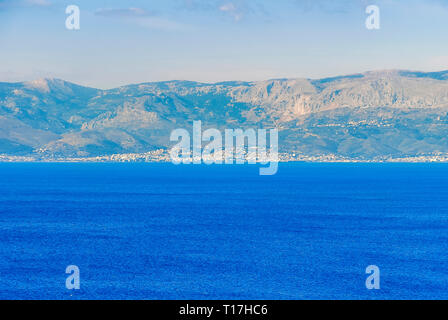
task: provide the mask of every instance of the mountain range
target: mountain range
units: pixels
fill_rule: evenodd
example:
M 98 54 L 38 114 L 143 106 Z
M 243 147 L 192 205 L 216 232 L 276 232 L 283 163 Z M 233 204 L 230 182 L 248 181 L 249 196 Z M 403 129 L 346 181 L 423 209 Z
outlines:
M 175 81 L 135 84 L 107 90 L 84 87 L 58 79 L 45 79 L 16 83 L 0 83 L 0 156 L 26 156 L 42 159 L 101 156 L 114 154 L 141 153 L 162 149 L 168 149 L 174 144 L 169 141 L 171 130 L 178 128 L 191 129 L 194 120 L 201 120 L 204 128 L 279 128 L 279 151 L 286 153 L 297 153 L 308 156 L 334 155 L 350 159 L 375 159 L 383 157 L 397 158 L 436 154 L 448 154 L 448 71 L 426 73 L 400 70 L 370 72 L 322 79 L 278 79 L 254 82 L 224 82 L 211 84 L 188 81 Z

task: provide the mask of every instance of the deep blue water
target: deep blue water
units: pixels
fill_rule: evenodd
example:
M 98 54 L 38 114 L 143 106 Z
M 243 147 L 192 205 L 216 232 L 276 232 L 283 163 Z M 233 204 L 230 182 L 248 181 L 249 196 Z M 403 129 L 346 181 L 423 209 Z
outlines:
M 167 164 L 0 164 L 0 299 L 326 299 L 420 299 L 448 298 L 448 164 L 281 164 L 277 176 L 258 176 L 258 166 L 175 166 Z M 65 267 L 76 264 L 81 270 L 81 290 L 71 292 L 65 288 Z M 381 270 L 381 290 L 366 290 L 365 267 L 376 264 Z

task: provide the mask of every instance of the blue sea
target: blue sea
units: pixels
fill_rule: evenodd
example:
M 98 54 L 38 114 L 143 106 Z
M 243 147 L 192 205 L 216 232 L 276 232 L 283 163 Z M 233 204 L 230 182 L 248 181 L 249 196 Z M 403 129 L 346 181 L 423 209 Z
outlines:
M 329 164 L 281 163 L 276 176 L 259 176 L 257 166 L 206 166 L 159 164 L 92 164 L 2 163 L 0 167 L 0 299 L 448 299 L 448 164 Z M 66 290 L 66 268 L 74 264 L 80 269 L 80 290 Z M 380 270 L 380 290 L 366 289 L 366 268 L 375 264 Z

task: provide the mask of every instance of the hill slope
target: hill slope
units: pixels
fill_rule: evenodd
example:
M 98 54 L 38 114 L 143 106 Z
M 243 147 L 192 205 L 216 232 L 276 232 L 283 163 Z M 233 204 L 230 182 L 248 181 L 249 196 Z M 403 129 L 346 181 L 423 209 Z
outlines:
M 448 152 L 448 71 L 428 73 L 394 70 L 374 72 L 316 80 L 306 79 L 280 79 L 258 82 L 229 82 L 210 84 L 182 81 L 136 84 L 108 90 L 101 90 L 83 87 L 57 79 L 45 79 L 21 83 L 0 83 L 0 154 L 36 156 L 45 158 L 83 157 L 123 153 L 141 153 L 157 149 L 170 147 L 169 137 L 171 130 L 180 127 L 190 129 L 194 120 L 202 120 L 204 127 L 231 128 L 280 128 L 279 151 L 299 153 L 311 156 L 331 154 L 349 158 L 371 159 L 381 157 L 399 157 Z

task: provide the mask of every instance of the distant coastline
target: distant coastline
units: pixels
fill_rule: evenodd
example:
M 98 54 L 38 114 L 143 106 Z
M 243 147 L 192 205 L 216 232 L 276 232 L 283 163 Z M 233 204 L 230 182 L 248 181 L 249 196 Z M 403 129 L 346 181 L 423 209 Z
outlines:
M 39 163 L 172 163 L 168 150 L 159 150 L 143 153 L 116 154 L 92 157 L 40 157 L 24 156 L 4 155 L 0 154 L 0 163 L 22 162 Z M 416 156 L 402 157 L 397 157 L 387 156 L 369 159 L 357 158 L 347 158 L 331 154 L 325 155 L 317 155 L 313 156 L 300 154 L 283 153 L 279 153 L 279 162 L 298 162 L 321 163 L 448 163 L 448 154 L 433 154 Z

